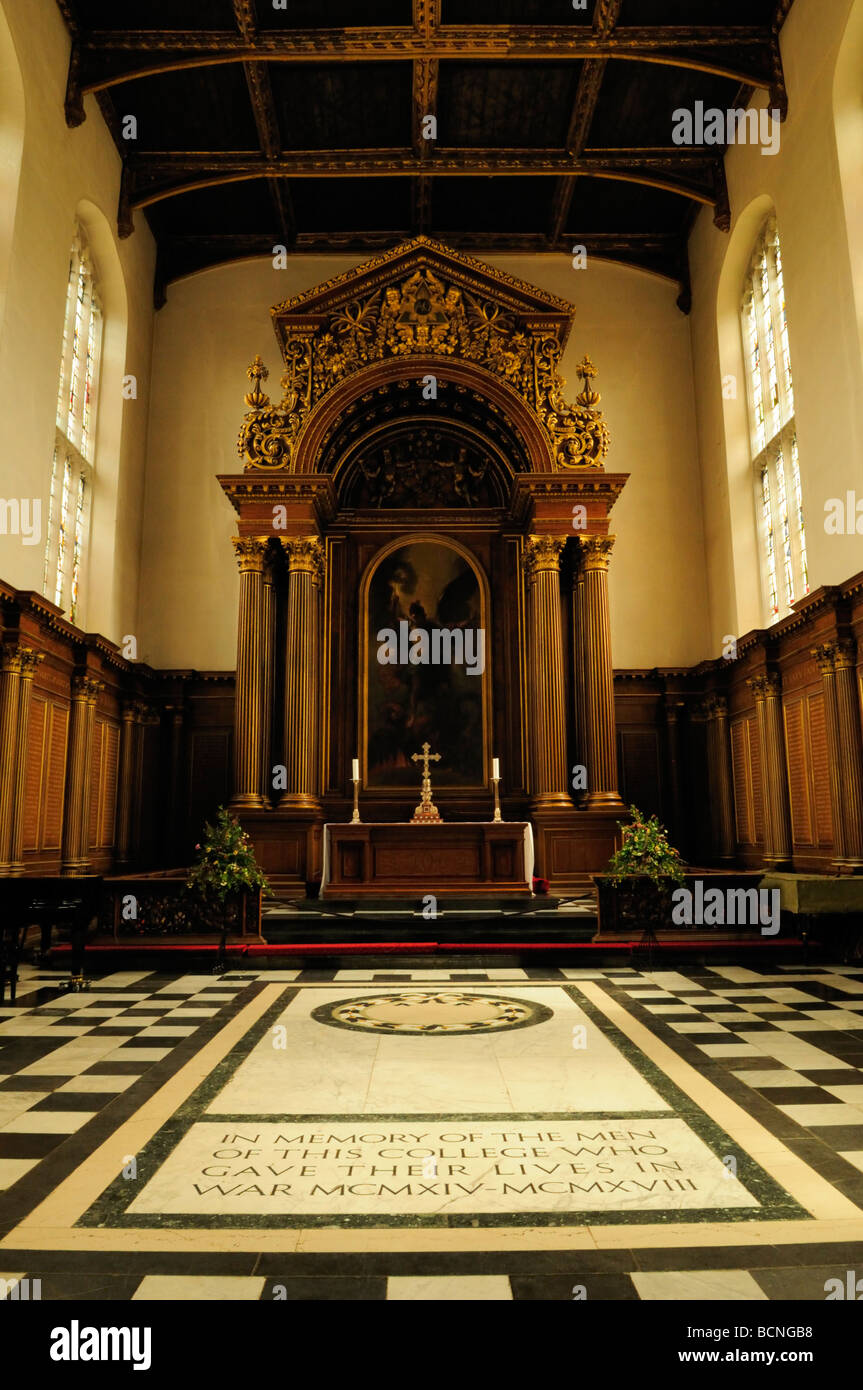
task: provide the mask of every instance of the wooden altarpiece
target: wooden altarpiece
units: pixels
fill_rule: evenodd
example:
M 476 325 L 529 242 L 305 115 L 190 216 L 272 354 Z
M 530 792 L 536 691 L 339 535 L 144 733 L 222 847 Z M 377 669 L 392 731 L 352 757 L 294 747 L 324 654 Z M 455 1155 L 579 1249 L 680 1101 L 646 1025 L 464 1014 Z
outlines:
M 277 403 L 262 388 L 269 374 L 258 357 L 249 370 L 251 385 L 239 443 L 244 472 L 218 479 L 240 518 L 234 545 L 240 576 L 232 806 L 250 833 L 261 861 L 283 890 L 300 894 L 320 870 L 322 825 L 352 819 L 352 759 L 360 759 L 362 821 L 404 823 L 416 804 L 420 781 L 388 753 L 420 730 L 432 697 L 449 755 L 435 770 L 435 800 L 446 823 L 492 820 L 492 757 L 500 758 L 503 820 L 532 822 L 538 873 L 565 892 L 602 867 L 614 846 L 622 804 L 618 793 L 607 581 L 610 512 L 629 475 L 605 472 L 608 438 L 588 358 L 578 367 L 582 390 L 569 405 L 558 368 L 574 314 L 573 306 L 443 245 L 419 237 L 271 310 L 285 368 Z M 467 603 L 485 632 L 485 672 L 450 688 L 435 674 L 420 694 L 380 686 L 373 647 L 383 594 L 421 622 L 429 617 L 419 600 L 435 586 L 419 572 L 427 564 L 448 583 L 449 613 Z

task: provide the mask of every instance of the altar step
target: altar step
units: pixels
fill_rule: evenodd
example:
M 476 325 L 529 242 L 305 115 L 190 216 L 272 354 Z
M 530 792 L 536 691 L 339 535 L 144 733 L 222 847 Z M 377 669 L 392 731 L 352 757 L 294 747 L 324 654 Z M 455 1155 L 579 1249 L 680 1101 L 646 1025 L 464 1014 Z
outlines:
M 597 924 L 594 896 L 589 893 L 577 899 L 534 898 L 518 904 L 507 898 L 471 898 L 448 900 L 431 919 L 417 906 L 388 899 L 352 901 L 271 901 L 264 908 L 260 930 L 266 942 L 274 945 L 344 943 L 429 943 L 445 947 L 449 943 L 488 942 L 498 944 L 536 940 L 552 945 L 588 942 L 596 935 Z

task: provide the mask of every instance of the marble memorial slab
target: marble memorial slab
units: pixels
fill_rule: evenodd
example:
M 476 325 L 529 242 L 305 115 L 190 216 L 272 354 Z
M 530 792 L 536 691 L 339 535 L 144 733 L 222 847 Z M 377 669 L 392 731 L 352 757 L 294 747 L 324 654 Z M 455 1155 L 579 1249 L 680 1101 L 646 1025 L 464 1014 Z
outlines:
M 319 1215 L 412 1216 L 467 1213 L 648 1212 L 759 1207 L 756 1199 L 682 1119 L 505 1121 L 435 1122 L 324 1122 L 316 1118 L 272 1124 L 200 1123 L 193 1125 L 129 1209 L 129 1213 L 224 1215 Z

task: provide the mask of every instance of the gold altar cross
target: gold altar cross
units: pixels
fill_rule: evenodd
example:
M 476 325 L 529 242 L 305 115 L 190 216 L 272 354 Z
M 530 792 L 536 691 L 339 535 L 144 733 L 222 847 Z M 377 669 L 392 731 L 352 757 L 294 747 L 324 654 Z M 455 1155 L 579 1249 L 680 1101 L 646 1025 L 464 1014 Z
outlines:
M 416 762 L 421 761 L 423 764 L 423 776 L 424 780 L 428 778 L 430 770 L 428 765 L 432 761 L 441 761 L 441 754 L 430 754 L 430 745 L 427 741 L 422 746 L 422 753 L 415 753 L 412 757 L 412 761 Z
M 423 771 L 421 794 L 421 801 L 415 810 L 410 824 L 434 824 L 441 823 L 441 818 L 437 809 L 432 801 L 429 763 L 441 761 L 441 755 L 430 753 L 430 743 L 425 742 L 422 746 L 422 752 L 412 755 L 412 761 L 422 763 Z

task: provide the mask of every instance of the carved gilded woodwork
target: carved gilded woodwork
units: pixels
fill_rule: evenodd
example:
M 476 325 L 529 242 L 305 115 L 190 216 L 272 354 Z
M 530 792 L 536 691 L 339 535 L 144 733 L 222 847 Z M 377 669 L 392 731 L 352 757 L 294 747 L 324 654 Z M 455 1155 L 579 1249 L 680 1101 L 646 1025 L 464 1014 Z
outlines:
M 573 403 L 566 402 L 559 365 L 573 311 L 572 306 L 421 236 L 272 310 L 285 361 L 281 402 L 274 404 L 260 386 L 270 374 L 259 356 L 247 370 L 253 388 L 245 397 L 248 408 L 237 444 L 246 469 L 291 469 L 299 436 L 316 407 L 335 386 L 381 360 L 437 357 L 476 364 L 493 373 L 521 397 L 546 432 L 557 469 L 602 468 L 610 440 L 593 385 L 597 370 L 586 356 L 577 370 L 583 387 Z

